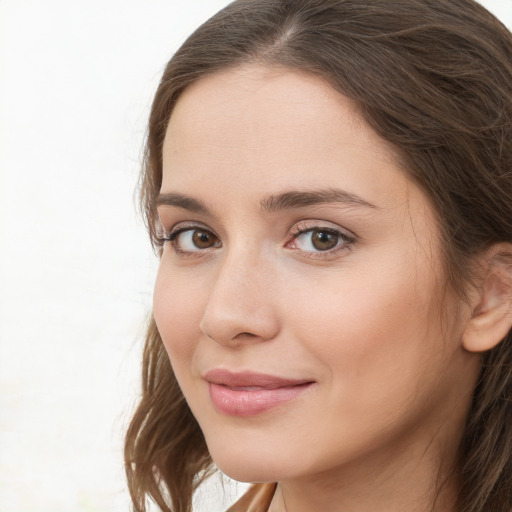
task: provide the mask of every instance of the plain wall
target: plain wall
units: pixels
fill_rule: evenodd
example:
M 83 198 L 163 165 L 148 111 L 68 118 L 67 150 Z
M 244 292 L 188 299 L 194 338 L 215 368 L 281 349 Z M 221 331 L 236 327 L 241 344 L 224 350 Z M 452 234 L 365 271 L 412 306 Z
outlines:
M 129 509 L 122 457 L 123 434 L 138 394 L 140 356 L 146 315 L 150 311 L 153 280 L 157 262 L 135 209 L 134 194 L 149 104 L 164 65 L 186 35 L 228 1 L 221 0 L 0 0 L 0 263 L 0 512 L 125 512 Z M 198 497 L 198 511 L 221 512 L 246 486 L 227 485 L 225 497 L 217 478 Z M 487 0 L 481 2 L 512 28 L 512 0 Z

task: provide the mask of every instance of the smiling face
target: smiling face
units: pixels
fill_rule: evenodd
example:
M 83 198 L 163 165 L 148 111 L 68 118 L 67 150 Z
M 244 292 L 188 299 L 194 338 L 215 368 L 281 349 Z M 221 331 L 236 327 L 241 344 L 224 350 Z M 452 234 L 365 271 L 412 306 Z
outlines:
M 183 93 L 172 114 L 163 149 L 163 180 L 158 210 L 165 240 L 154 296 L 154 317 L 183 393 L 203 432 L 214 461 L 228 476 L 247 481 L 291 480 L 363 466 L 381 469 L 401 457 L 400 467 L 456 450 L 478 369 L 478 361 L 461 347 L 460 338 L 469 314 L 446 289 L 435 217 L 425 195 L 399 168 L 392 148 L 375 134 L 359 116 L 356 106 L 318 77 L 296 71 L 272 70 L 252 65 L 204 77 Z

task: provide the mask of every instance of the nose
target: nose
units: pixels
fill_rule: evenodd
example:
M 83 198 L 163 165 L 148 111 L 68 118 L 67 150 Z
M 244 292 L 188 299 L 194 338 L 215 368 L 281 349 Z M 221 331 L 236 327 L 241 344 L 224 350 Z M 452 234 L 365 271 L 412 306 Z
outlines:
M 221 345 L 235 346 L 244 343 L 272 340 L 279 332 L 279 323 L 275 306 L 275 299 L 276 295 L 274 274 L 272 270 L 262 262 L 262 258 L 244 257 L 240 254 L 233 254 L 227 256 L 218 268 L 200 324 L 201 331 L 207 336 Z

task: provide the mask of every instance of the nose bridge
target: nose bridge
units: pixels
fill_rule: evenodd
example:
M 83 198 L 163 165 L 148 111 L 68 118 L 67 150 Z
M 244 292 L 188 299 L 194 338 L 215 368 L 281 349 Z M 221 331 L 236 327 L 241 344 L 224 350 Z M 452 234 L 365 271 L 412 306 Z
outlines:
M 279 327 L 273 306 L 272 279 L 273 270 L 269 259 L 264 257 L 260 250 L 241 243 L 227 251 L 219 264 L 200 326 L 204 334 L 221 344 L 238 343 L 243 339 L 260 340 L 268 340 L 275 336 Z

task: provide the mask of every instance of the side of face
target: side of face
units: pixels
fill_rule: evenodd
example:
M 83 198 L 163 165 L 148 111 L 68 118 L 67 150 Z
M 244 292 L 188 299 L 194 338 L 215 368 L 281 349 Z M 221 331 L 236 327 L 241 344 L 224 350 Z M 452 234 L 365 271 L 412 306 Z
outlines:
M 154 292 L 154 317 L 175 373 L 187 401 L 201 427 L 215 463 L 227 474 L 241 481 L 272 481 L 309 477 L 350 467 L 384 463 L 399 454 L 412 461 L 413 455 L 458 444 L 479 368 L 479 357 L 463 348 L 461 338 L 470 313 L 446 288 L 434 213 L 424 193 L 399 168 L 392 148 L 379 138 L 360 117 L 354 104 L 317 77 L 291 70 L 273 70 L 251 65 L 205 77 L 184 92 L 171 115 L 163 150 L 163 178 L 159 216 L 166 239 Z M 224 414 L 212 401 L 207 373 L 213 370 L 260 373 L 314 383 L 296 398 L 257 414 L 242 416 Z

